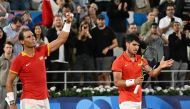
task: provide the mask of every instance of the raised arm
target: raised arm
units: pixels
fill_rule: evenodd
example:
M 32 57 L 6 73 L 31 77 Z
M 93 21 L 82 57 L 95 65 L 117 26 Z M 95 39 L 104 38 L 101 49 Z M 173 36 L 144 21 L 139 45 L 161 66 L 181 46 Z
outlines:
M 71 13 L 67 13 L 66 16 L 66 23 L 65 23 L 63 28 L 62 31 L 57 38 L 58 39 L 53 40 L 55 41 L 50 42 L 49 46 L 50 48 L 50 52 L 52 52 L 59 48 L 61 45 L 65 43 L 69 35 L 70 30 L 72 21 L 73 19 L 73 14 Z

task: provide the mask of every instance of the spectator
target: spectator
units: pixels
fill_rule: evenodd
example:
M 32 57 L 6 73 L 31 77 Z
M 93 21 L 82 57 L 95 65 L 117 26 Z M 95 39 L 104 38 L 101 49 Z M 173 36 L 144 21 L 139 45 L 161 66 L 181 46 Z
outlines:
M 76 5 L 74 1 L 72 0 L 64 0 L 66 5 L 67 4 L 68 4 L 72 12 L 76 11 Z
M 71 12 L 73 11 L 70 6 L 69 4 L 64 4 L 62 10 L 61 9 L 62 13 L 63 24 L 66 18 L 66 13 Z
M 92 27 L 90 28 L 95 28 L 96 26 L 97 15 L 98 7 L 95 3 L 91 3 L 88 8 L 88 10 L 87 14 L 89 15 Z
M 82 21 L 79 28 L 79 32 L 76 42 L 75 46 L 76 48 L 76 61 L 74 69 L 77 70 L 95 70 L 94 60 L 93 51 L 94 49 L 92 37 L 90 33 L 90 27 L 88 22 L 84 21 Z M 92 74 L 89 72 L 85 73 L 82 73 L 76 74 L 75 78 L 75 82 L 76 81 L 84 80 L 86 82 L 95 80 L 92 78 L 94 78 L 93 74 Z M 93 84 L 89 84 L 85 83 L 84 86 L 88 86 Z M 76 85 L 81 87 L 81 83 L 79 84 Z
M 128 10 L 128 6 L 127 2 L 123 0 L 119 1 L 115 1 L 117 0 L 110 2 L 110 6 L 109 6 L 107 14 L 108 14 L 109 20 L 109 26 L 116 35 L 117 40 L 118 42 L 118 46 L 121 47 L 122 47 L 122 43 L 124 42 L 126 36 L 127 28 L 127 22 L 126 18 L 130 17 L 129 16 Z
M 82 19 L 82 21 L 84 21 L 88 22 L 90 26 L 90 30 L 91 30 L 96 27 L 96 26 L 92 20 L 89 15 L 85 15 Z
M 138 34 L 138 29 L 136 24 L 132 23 L 130 25 L 129 23 L 127 34 L 132 34 L 130 33 L 137 34 Z
M 67 3 L 66 2 L 63 6 L 62 10 L 62 14 L 63 24 L 65 21 L 66 17 L 66 13 L 71 12 L 73 12 L 73 10 L 71 6 L 72 5 L 70 5 Z M 78 29 L 77 26 L 77 19 L 75 17 L 77 16 L 74 16 L 74 17 L 71 30 L 72 30 L 72 33 L 73 31 L 76 35 Z
M 161 15 L 159 11 L 158 7 L 153 7 L 152 10 L 155 16 L 155 18 L 154 22 L 158 24 L 161 18 Z
M 187 55 L 187 46 L 190 46 L 190 38 L 180 31 L 181 25 L 179 22 L 174 22 L 173 24 L 173 28 L 174 32 L 173 33 L 169 35 L 169 49 L 170 55 L 168 56 L 174 60 L 174 64 L 171 66 L 171 70 L 186 70 L 188 69 L 188 65 L 187 60 L 188 62 Z M 186 72 L 172 72 L 171 77 L 172 77 L 172 81 L 176 83 L 172 83 L 171 86 L 175 87 L 176 86 L 181 87 L 186 84 L 183 82 L 186 78 Z M 177 83 L 174 81 L 179 80 L 182 82 L 177 82 Z
M 167 9 L 168 4 L 169 5 L 173 5 L 174 7 L 175 4 L 173 0 L 164 0 L 166 1 L 161 0 L 164 2 L 161 2 L 159 6 L 159 9 L 161 16 L 162 19 L 165 15 L 166 16 L 165 10 L 168 10 Z M 168 11 L 166 11 L 166 12 L 167 12 Z
M 6 41 L 7 36 L 5 32 L 3 30 L 1 26 L 0 29 L 0 45 L 1 43 L 0 50 L 0 56 L 3 54 L 4 50 L 3 51 L 3 46 L 2 46 Z
M 183 29 L 183 33 L 187 35 L 185 36 L 188 36 L 190 39 L 190 16 L 188 15 L 184 15 L 183 20 L 184 28 Z M 190 70 L 190 47 L 187 48 L 188 53 L 187 51 L 188 61 L 188 67 L 189 65 L 188 70 Z
M 56 0 L 56 3 L 58 6 L 59 7 L 58 12 L 59 15 L 62 15 L 62 10 L 64 5 L 64 1 L 62 0 Z
M 147 20 L 146 22 L 142 24 L 141 29 L 141 36 L 146 36 L 149 31 L 150 31 L 152 23 L 154 22 L 155 18 L 155 16 L 153 12 L 151 10 L 149 13 L 148 11 Z
M 37 42 L 37 46 L 38 46 L 45 43 L 46 45 L 48 43 L 48 39 L 44 36 L 43 32 L 42 27 L 41 25 L 35 25 L 33 29 L 34 36 L 36 37 Z
M 166 16 L 160 20 L 159 24 L 159 28 L 160 28 L 162 35 L 163 33 L 165 37 L 166 35 L 166 39 L 168 39 L 168 36 L 173 33 L 174 30 L 173 30 L 172 26 L 174 21 L 181 23 L 179 24 L 183 25 L 183 23 L 181 19 L 182 18 L 175 17 L 174 14 L 175 13 L 174 9 L 174 5 L 167 5 L 166 8 Z M 169 51 L 168 53 L 169 49 L 168 51 L 168 45 L 165 45 L 164 48 L 164 54 L 167 59 L 169 56 Z
M 79 27 L 80 23 L 82 20 L 81 21 L 82 17 L 86 16 L 85 15 L 85 11 L 87 11 L 79 5 L 76 7 L 76 13 L 75 11 L 74 15 L 76 19 L 76 23 L 77 31 L 78 32 Z M 90 23 L 89 22 L 89 24 L 90 24 Z
M 22 22 L 23 24 L 21 17 L 19 16 L 15 16 L 12 20 L 12 22 L 8 25 L 3 28 L 3 29 L 7 35 L 7 40 L 9 40 L 13 42 L 14 44 L 13 54 L 16 56 L 23 50 L 23 48 L 19 41 L 18 40 L 18 35 L 20 30 L 22 26 Z
M 7 25 L 8 21 L 7 19 L 9 14 L 8 14 L 10 11 L 10 6 L 9 2 L 7 2 L 4 0 L 0 0 L 0 27 L 3 27 Z
M 29 11 L 25 11 L 22 15 L 21 17 L 23 22 L 23 25 L 30 29 L 32 29 L 34 25 L 33 20 L 32 22 L 32 17 Z
M 93 43 L 97 44 L 97 45 L 94 52 L 95 57 L 96 69 L 97 70 L 111 70 L 111 65 L 114 59 L 113 54 L 113 48 L 114 48 L 118 46 L 117 40 L 115 36 L 114 32 L 107 27 L 105 25 L 105 18 L 104 16 L 100 14 L 97 19 L 97 27 L 93 29 L 91 34 L 93 39 Z M 110 74 L 103 72 L 98 75 L 98 80 L 101 81 L 105 81 L 105 82 L 101 84 L 105 85 L 110 85 L 111 77 L 110 79 Z
M 151 26 L 150 30 L 144 37 L 144 41 L 147 46 L 147 48 L 144 54 L 144 56 L 147 60 L 149 65 L 153 68 L 155 68 L 156 65 L 157 67 L 157 65 L 161 60 L 164 55 L 164 44 L 168 44 L 168 40 L 162 35 L 160 33 L 158 29 L 158 25 L 156 23 L 152 23 Z M 158 76 L 158 78 L 155 78 L 148 77 L 148 75 L 145 76 L 145 80 L 148 79 L 148 81 L 158 79 L 162 79 L 163 81 L 164 73 L 162 73 L 162 74 Z M 154 87 L 159 84 L 151 83 L 152 84 L 148 83 L 146 83 L 142 86 L 145 88 L 146 87 Z
M 69 38 L 68 38 L 66 43 L 61 45 L 58 49 L 53 52 L 52 53 L 48 58 L 47 61 L 47 63 L 49 63 L 47 67 L 48 67 L 48 70 L 52 71 L 65 70 L 69 70 L 70 66 L 71 63 L 69 63 L 72 55 L 71 55 L 69 50 L 73 50 L 71 48 L 71 43 L 72 43 L 71 41 L 73 37 L 75 37 L 72 32 L 72 30 L 69 34 Z M 63 25 L 64 25 L 62 20 L 62 16 L 58 15 L 55 15 L 54 17 L 53 24 L 53 28 L 51 28 L 47 31 L 46 36 L 49 42 L 50 42 L 56 39 L 61 31 L 63 27 Z M 59 76 L 62 74 L 55 74 L 57 75 L 52 75 L 54 76 L 49 75 L 48 79 L 50 79 L 50 81 L 62 81 L 64 80 L 63 76 Z M 61 85 L 60 84 L 56 87 L 59 89 L 61 89 Z
M 14 57 L 13 52 L 13 43 L 12 43 L 9 41 L 7 41 L 3 46 L 4 53 L 1 55 L 0 60 L 0 109 L 8 109 L 8 106 L 5 100 L 7 92 L 6 91 L 6 82 L 8 77 L 10 66 L 11 63 Z M 14 90 L 14 94 L 15 94 L 14 98 L 16 98 L 17 88 L 16 89 L 16 84 L 17 80 L 15 79 L 13 86 Z
M 150 30 L 147 34 L 144 39 L 144 41 L 147 45 L 148 49 L 146 51 L 144 55 L 146 59 L 147 59 L 150 66 L 153 67 L 159 62 L 160 62 L 162 57 L 164 56 L 164 52 L 163 50 L 164 44 L 168 44 L 168 40 L 162 35 L 160 33 L 158 29 L 158 25 L 156 23 L 152 23 L 151 25 L 151 29 Z

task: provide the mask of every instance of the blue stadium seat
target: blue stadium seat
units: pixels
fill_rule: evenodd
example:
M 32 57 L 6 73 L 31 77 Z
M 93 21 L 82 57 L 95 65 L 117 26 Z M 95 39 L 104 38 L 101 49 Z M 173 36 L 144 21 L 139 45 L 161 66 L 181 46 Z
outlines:
M 134 13 L 134 22 L 137 26 L 141 26 L 147 19 L 147 15 L 143 13 Z
M 42 22 L 42 13 L 38 11 L 31 11 L 30 13 L 32 17 L 33 21 L 34 24 L 38 24 Z

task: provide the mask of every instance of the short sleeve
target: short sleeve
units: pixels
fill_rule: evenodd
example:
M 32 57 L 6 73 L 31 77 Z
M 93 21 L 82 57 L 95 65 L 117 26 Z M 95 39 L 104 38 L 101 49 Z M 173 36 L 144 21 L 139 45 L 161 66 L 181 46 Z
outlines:
M 50 49 L 49 44 L 44 44 L 40 46 L 41 47 L 37 49 L 40 50 L 41 54 L 43 54 L 45 56 L 49 56 L 50 54 Z
M 117 71 L 122 72 L 122 68 L 123 64 L 119 59 L 119 58 L 115 60 L 112 65 L 112 71 Z
M 22 67 L 21 68 L 21 64 L 19 60 L 19 57 L 18 57 L 14 59 L 11 64 L 10 69 L 11 74 L 12 73 L 19 74 L 19 70 L 20 71 Z

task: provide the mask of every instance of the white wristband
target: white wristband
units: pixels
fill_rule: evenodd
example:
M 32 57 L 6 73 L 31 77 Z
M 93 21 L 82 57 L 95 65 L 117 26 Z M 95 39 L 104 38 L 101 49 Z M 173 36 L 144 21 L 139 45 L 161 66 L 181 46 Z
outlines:
M 70 32 L 71 24 L 72 23 L 65 23 L 63 28 L 62 31 L 66 32 Z
M 8 92 L 7 95 L 8 100 L 10 101 L 15 100 L 14 97 L 14 92 Z
M 126 80 L 125 83 L 127 87 L 129 87 L 135 84 L 134 80 L 136 79 L 128 79 L 130 80 Z

